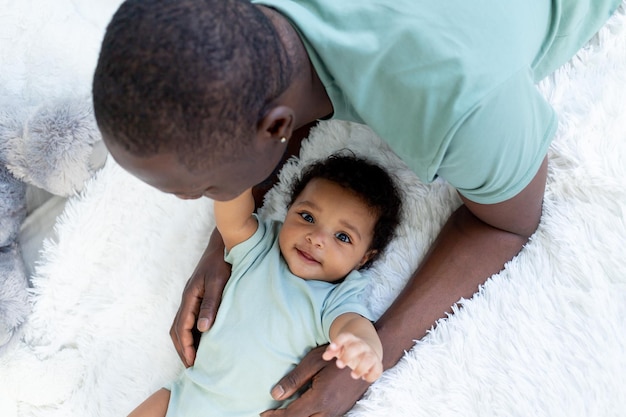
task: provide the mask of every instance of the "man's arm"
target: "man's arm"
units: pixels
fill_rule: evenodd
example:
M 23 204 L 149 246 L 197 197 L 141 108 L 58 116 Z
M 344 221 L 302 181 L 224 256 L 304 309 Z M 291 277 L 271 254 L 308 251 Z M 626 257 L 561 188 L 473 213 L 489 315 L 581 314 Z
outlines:
M 395 365 L 405 352 L 413 346 L 414 340 L 422 338 L 437 321 L 452 311 L 450 307 L 462 298 L 470 298 L 489 277 L 503 269 L 504 265 L 520 251 L 539 223 L 547 173 L 547 159 L 542 165 L 532 182 L 514 198 L 498 204 L 482 205 L 465 200 L 465 204 L 455 211 L 446 223 L 419 267 L 409 280 L 402 292 L 377 322 L 376 327 L 383 345 L 383 364 L 386 369 Z M 342 415 L 352 407 L 369 386 L 366 382 L 351 380 L 349 373 L 327 365 L 321 358 L 322 349 L 316 349 L 304 359 L 298 367 L 279 382 L 272 392 L 276 399 L 286 399 L 312 378 L 312 386 L 285 409 L 265 412 L 264 417 L 306 417 L 313 415 L 332 417 Z
M 451 306 L 461 298 L 470 298 L 487 278 L 504 269 L 504 264 L 517 255 L 539 224 L 547 171 L 547 158 L 543 163 L 532 182 L 514 198 L 498 204 L 482 205 L 463 199 L 464 203 L 448 220 L 420 266 L 396 300 L 376 324 L 379 334 L 384 341 L 385 362 L 386 368 L 393 366 L 412 345 L 412 340 L 422 338 L 436 321 L 451 311 Z M 402 342 L 392 335 L 404 333 L 406 328 L 413 338 Z

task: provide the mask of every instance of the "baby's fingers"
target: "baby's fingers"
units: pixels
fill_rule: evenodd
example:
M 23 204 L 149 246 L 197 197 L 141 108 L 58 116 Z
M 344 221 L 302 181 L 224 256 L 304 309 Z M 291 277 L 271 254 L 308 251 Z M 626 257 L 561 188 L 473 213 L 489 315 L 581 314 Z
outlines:
M 339 356 L 341 352 L 341 347 L 335 343 L 330 343 L 325 350 L 322 356 L 323 359 L 327 361 L 331 360 L 334 358 Z
M 373 382 L 381 376 L 383 370 L 381 361 L 373 355 L 368 355 L 367 357 L 363 357 L 355 368 L 352 368 L 351 377 L 355 379 L 363 379 L 368 382 Z
M 323 355 L 323 359 L 328 360 L 335 358 L 337 358 L 336 365 L 341 369 L 348 365 L 350 359 L 364 351 L 364 350 L 369 348 L 362 340 L 349 333 L 345 333 L 337 336 L 328 346 Z

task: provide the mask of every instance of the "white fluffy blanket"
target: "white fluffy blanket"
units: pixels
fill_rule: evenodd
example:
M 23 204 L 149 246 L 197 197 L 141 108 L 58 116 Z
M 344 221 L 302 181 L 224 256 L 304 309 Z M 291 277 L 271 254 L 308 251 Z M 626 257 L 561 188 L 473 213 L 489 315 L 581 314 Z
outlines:
M 386 372 L 349 414 L 353 416 L 626 416 L 626 99 L 626 18 L 623 9 L 573 61 L 539 86 L 560 114 L 560 126 L 550 151 L 550 168 L 542 222 L 529 244 L 500 274 L 492 276 L 471 300 L 461 300 L 453 315 L 442 321 L 391 370 Z M 212 225 L 210 201 L 183 201 L 146 187 L 110 161 L 81 194 L 71 200 L 56 225 L 58 241 L 47 241 L 33 281 L 34 310 L 20 337 L 0 358 L 0 416 L 73 417 L 122 416 L 182 369 L 167 333 L 184 285 L 204 247 Z M 286 182 L 304 163 L 345 146 L 384 163 L 404 180 L 406 211 L 400 235 L 371 273 L 370 300 L 373 310 L 379 315 L 393 299 L 424 254 L 446 217 L 460 202 L 443 181 L 423 186 L 383 144 L 364 126 L 329 121 L 311 133 L 318 138 L 304 148 L 301 161 L 295 161 L 283 171 L 282 183 L 267 197 L 265 215 L 280 216 L 284 211 Z M 84 21 L 78 7 L 69 21 Z M 80 2 L 58 1 L 69 8 Z

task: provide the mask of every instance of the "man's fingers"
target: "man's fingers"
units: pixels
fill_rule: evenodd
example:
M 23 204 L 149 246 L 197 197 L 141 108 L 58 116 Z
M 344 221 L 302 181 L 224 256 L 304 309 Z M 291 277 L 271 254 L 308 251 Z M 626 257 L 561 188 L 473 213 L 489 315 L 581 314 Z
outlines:
M 285 409 L 275 410 L 268 410 L 261 414 L 262 417 L 338 417 L 344 415 L 354 404 L 370 384 L 352 379 L 349 372 L 339 370 L 334 366 L 323 360 L 318 360 L 324 367 L 311 381 L 311 385 L 303 394 L 288 405 Z
M 180 332 L 179 330 L 180 326 L 177 319 L 175 320 L 170 330 L 170 336 L 174 344 L 176 350 L 181 360 L 186 367 L 193 365 L 195 358 L 195 350 L 193 336 L 191 332 Z M 191 325 L 193 327 L 193 320 Z
M 193 365 L 195 358 L 195 350 L 192 329 L 195 324 L 196 312 L 199 302 L 195 305 L 190 305 L 183 300 L 170 331 L 170 335 L 174 343 L 176 349 L 186 367 Z
M 200 308 L 198 316 L 197 325 L 197 330 L 201 332 L 205 332 L 211 328 L 214 322 L 221 300 L 221 296 L 217 299 L 213 298 L 213 294 L 206 292 L 205 297 L 202 302 Z
M 197 328 L 200 332 L 205 332 L 211 328 L 215 320 L 222 298 L 223 291 L 231 272 L 230 265 L 222 261 L 212 265 L 217 269 L 210 274 L 205 274 L 204 279 L 204 292 L 198 315 Z
M 170 329 L 170 336 L 171 338 L 177 353 L 179 357 L 185 366 L 186 367 L 190 366 L 188 362 L 187 355 L 184 346 L 182 345 L 175 328 L 176 322 L 175 320 Z
M 221 302 L 224 285 L 218 285 L 219 281 L 215 276 L 211 279 L 207 277 L 205 281 L 205 286 L 204 297 L 201 303 L 198 315 L 197 328 L 200 332 L 205 332 L 211 328 L 215 320 Z
M 268 410 L 260 414 L 261 417 L 327 417 L 327 415 L 314 411 L 319 405 L 312 395 L 312 391 L 308 390 L 296 401 L 289 404 L 286 408 L 273 410 Z
M 307 383 L 316 374 L 325 366 L 326 361 L 321 357 L 326 347 L 321 346 L 310 351 L 299 364 L 279 381 L 272 389 L 271 394 L 274 399 L 278 400 L 282 400 L 290 397 Z
M 188 281 L 185 287 L 179 309 L 177 312 L 170 330 L 170 335 L 179 356 L 186 367 L 193 365 L 195 358 L 195 354 L 194 339 L 192 331 L 195 325 L 203 294 L 203 281 L 200 277 L 193 275 Z

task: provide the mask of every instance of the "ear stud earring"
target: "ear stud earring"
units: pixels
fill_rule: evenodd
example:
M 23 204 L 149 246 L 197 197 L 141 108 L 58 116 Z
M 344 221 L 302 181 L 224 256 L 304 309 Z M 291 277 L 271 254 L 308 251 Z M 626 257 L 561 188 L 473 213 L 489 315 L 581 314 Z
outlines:
M 281 137 L 280 142 L 282 144 L 286 143 L 287 139 L 285 137 Z

